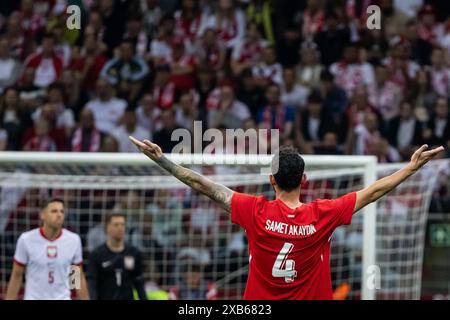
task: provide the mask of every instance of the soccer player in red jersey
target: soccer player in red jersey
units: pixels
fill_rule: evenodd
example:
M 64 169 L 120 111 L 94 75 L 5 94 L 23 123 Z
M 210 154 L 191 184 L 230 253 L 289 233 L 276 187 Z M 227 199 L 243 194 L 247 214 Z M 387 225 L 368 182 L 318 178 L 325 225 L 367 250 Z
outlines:
M 147 156 L 178 179 L 195 190 L 209 197 L 231 213 L 231 221 L 243 227 L 247 234 L 249 250 L 249 273 L 244 299 L 254 300 L 305 299 L 332 300 L 330 264 L 330 238 L 334 230 L 341 225 L 350 224 L 353 214 L 365 206 L 377 200 L 400 184 L 443 150 L 443 146 L 427 151 L 428 145 L 423 145 L 412 155 L 410 163 L 395 173 L 379 180 L 361 191 L 352 192 L 334 200 L 317 200 L 307 204 L 300 202 L 301 183 L 305 181 L 303 158 L 292 148 L 282 148 L 274 157 L 270 182 L 275 190 L 276 200 L 270 201 L 262 196 L 256 196 L 235 192 L 224 186 L 214 182 L 195 172 L 174 163 L 164 156 L 159 146 L 147 140 L 141 142 L 130 136 L 131 141 Z M 278 170 L 273 170 L 278 163 Z

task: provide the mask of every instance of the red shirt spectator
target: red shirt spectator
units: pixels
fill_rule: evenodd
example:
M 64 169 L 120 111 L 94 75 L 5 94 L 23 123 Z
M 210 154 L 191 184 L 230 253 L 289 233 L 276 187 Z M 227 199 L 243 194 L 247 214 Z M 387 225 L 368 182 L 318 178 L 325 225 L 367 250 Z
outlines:
M 35 69 L 35 75 L 34 84 L 39 87 L 46 87 L 55 81 L 61 76 L 63 69 L 63 63 L 60 58 L 55 55 L 54 50 L 54 44 L 55 40 L 53 35 L 46 35 L 42 42 L 42 52 L 33 54 L 28 57 L 25 62 L 25 67 L 31 67 Z

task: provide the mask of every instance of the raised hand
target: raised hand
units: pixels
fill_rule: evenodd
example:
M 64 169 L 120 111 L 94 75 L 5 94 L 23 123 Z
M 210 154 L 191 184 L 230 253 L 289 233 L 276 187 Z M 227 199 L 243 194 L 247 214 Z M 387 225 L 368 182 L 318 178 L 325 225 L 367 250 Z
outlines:
M 415 151 L 411 158 L 409 165 L 410 168 L 415 171 L 419 170 L 419 169 L 429 161 L 436 157 L 440 152 L 444 150 L 444 149 L 443 145 L 437 148 L 426 151 L 428 149 L 428 145 L 424 144 L 419 149 Z
M 129 136 L 129 138 L 133 144 L 135 144 L 138 149 L 146 155 L 153 160 L 157 160 L 161 158 L 163 155 L 161 148 L 157 145 L 146 139 L 142 142 L 131 136 Z

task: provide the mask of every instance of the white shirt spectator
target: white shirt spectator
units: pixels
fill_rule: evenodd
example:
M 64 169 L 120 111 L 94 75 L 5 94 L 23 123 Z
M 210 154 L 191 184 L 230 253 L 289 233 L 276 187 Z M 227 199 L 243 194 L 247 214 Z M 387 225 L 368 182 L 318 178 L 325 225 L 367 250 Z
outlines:
M 96 128 L 103 132 L 107 134 L 112 134 L 117 127 L 119 120 L 122 116 L 128 104 L 123 100 L 114 97 L 107 101 L 103 101 L 98 98 L 87 103 L 86 107 L 92 111 L 94 115 L 95 123 Z
M 397 135 L 397 139 L 398 147 L 400 149 L 408 148 L 407 147 L 412 145 L 412 143 L 414 135 L 414 131 L 416 123 L 416 120 L 413 118 L 410 119 L 401 121 L 399 127 Z
M 387 81 L 383 87 L 378 87 L 375 83 L 368 87 L 369 103 L 376 109 L 380 112 L 384 120 L 388 121 L 397 116 L 400 110 L 400 103 L 402 99 L 402 91 L 400 87 L 391 81 Z
M 283 81 L 282 76 L 282 67 L 280 63 L 276 63 L 271 65 L 267 65 L 265 62 L 259 64 L 252 68 L 252 72 L 254 77 L 261 78 L 266 78 L 279 85 L 281 85 Z
M 347 64 L 340 62 L 334 62 L 330 67 L 330 71 L 335 77 L 335 83 L 346 91 L 347 95 L 351 96 L 353 91 L 355 87 L 361 84 L 370 85 L 374 84 L 375 78 L 374 71 L 372 66 L 367 63 L 363 63 Z
M 0 59 L 0 94 L 2 94 L 3 90 L 8 87 L 16 83 L 21 73 L 21 64 L 16 60 L 12 58 L 7 58 L 5 59 Z
M 232 20 L 223 19 L 221 26 L 217 25 L 217 15 L 215 14 L 210 15 L 204 18 L 201 24 L 199 31 L 201 37 L 207 29 L 212 28 L 217 29 L 219 38 L 225 42 L 228 48 L 231 48 L 235 46 L 237 42 L 244 38 L 246 25 L 245 16 L 242 10 L 236 9 Z
M 152 58 L 157 59 L 163 59 L 167 57 L 172 56 L 172 48 L 169 43 L 163 40 L 157 38 L 153 40 L 152 40 L 150 44 L 150 54 Z
M 396 11 L 397 10 L 404 14 L 410 18 L 414 18 L 417 14 L 417 12 L 422 6 L 424 2 L 424 0 L 407 0 L 409 1 L 401 0 L 394 0 L 393 4 Z
M 155 106 L 151 111 L 151 115 L 147 115 L 145 111 L 143 106 L 141 104 L 136 110 L 137 124 L 141 127 L 148 131 L 151 134 L 158 131 L 162 129 L 162 124 L 160 118 L 161 110 L 160 108 Z
M 62 105 L 57 108 L 56 128 L 73 128 L 75 125 L 74 115 L 72 110 L 67 108 L 63 105 Z M 36 121 L 36 120 L 40 119 L 42 112 L 42 108 L 38 108 L 32 115 L 32 120 Z
M 287 92 L 286 88 L 283 84 L 281 87 L 281 100 L 282 104 L 290 106 L 299 107 L 301 108 L 305 106 L 307 102 L 307 98 L 309 94 L 310 90 L 306 87 L 299 84 L 296 84 L 291 91 Z
M 125 152 L 134 153 L 139 151 L 134 145 L 130 143 L 129 138 L 130 135 L 141 141 L 145 139 L 152 140 L 152 136 L 149 131 L 142 127 L 136 126 L 134 131 L 132 132 L 127 131 L 124 125 L 122 125 L 113 132 L 112 136 L 117 140 L 119 147 L 119 152 Z
M 439 96 L 448 97 L 450 92 L 450 68 L 443 67 L 442 69 L 438 70 L 436 68 L 432 68 L 431 71 L 431 77 L 432 87 L 433 89 Z

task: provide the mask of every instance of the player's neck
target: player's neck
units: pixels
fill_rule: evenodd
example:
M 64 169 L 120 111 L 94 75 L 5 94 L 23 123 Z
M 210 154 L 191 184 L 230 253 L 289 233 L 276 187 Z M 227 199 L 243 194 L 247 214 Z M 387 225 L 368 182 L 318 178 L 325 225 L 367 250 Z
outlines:
M 46 239 L 53 240 L 57 238 L 58 238 L 62 231 L 62 229 L 60 228 L 53 228 L 49 226 L 45 225 L 41 228 L 43 235 L 44 235 Z
M 123 251 L 125 246 L 123 241 L 111 238 L 108 238 L 106 243 L 108 248 L 112 251 L 115 252 L 119 252 Z
M 281 201 L 287 206 L 293 209 L 294 209 L 302 205 L 302 204 L 299 199 L 300 195 L 300 190 L 294 190 L 290 192 L 280 191 L 276 191 L 276 199 L 280 200 Z

